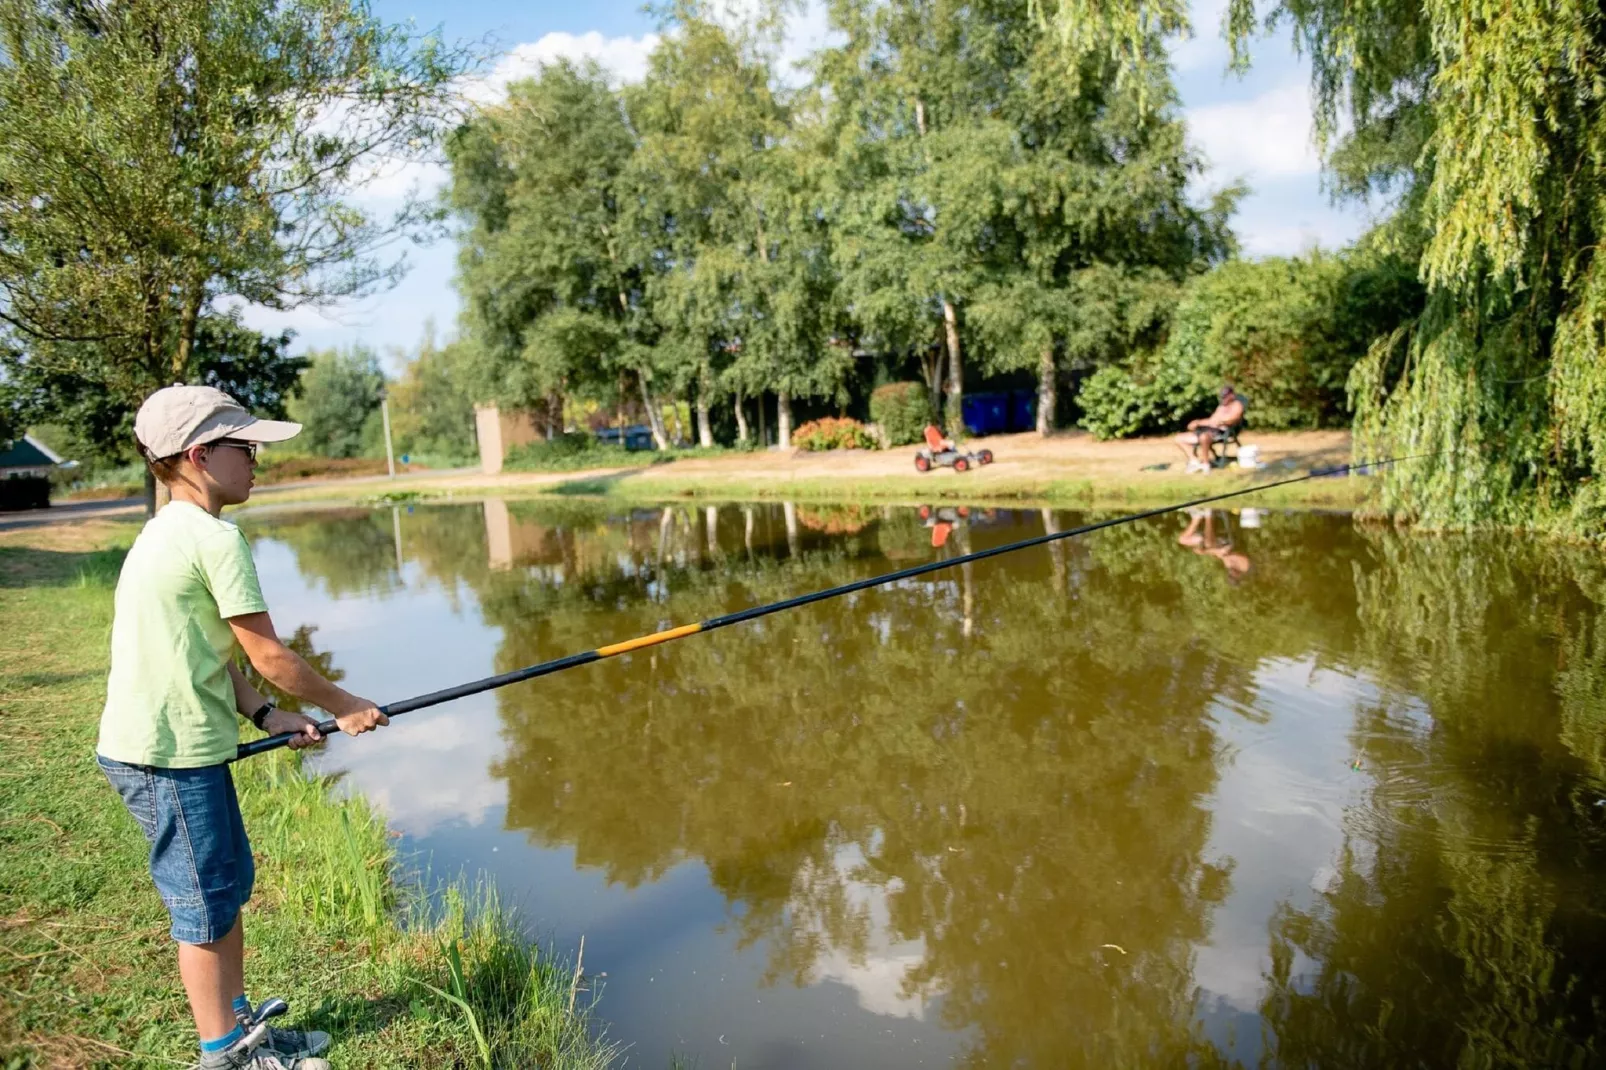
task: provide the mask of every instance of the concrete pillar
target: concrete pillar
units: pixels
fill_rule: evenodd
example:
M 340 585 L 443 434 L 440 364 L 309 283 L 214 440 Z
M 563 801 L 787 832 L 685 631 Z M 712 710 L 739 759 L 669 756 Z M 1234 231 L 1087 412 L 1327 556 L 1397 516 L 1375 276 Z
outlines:
M 544 438 L 530 413 L 522 411 L 503 412 L 496 404 L 475 407 L 476 427 L 482 470 L 487 475 L 501 472 L 508 452 L 515 447 Z

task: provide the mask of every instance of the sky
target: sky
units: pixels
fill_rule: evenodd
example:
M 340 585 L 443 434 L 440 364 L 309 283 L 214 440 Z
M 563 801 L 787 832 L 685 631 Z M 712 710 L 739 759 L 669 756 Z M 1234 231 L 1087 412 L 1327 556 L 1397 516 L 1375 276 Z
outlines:
M 1365 205 L 1332 204 L 1322 184 L 1320 161 L 1312 138 L 1308 64 L 1297 56 L 1287 32 L 1254 42 L 1251 69 L 1244 77 L 1227 72 L 1228 53 L 1219 31 L 1225 0 L 1192 0 L 1195 37 L 1173 51 L 1174 76 L 1193 143 L 1205 156 L 1210 168 L 1196 189 L 1199 198 L 1238 179 L 1250 188 L 1232 222 L 1246 256 L 1299 253 L 1315 245 L 1334 250 L 1358 236 L 1372 221 Z M 391 23 L 412 20 L 421 29 L 439 28 L 447 39 L 488 44 L 494 51 L 475 94 L 492 100 L 508 81 L 535 72 L 542 62 L 561 56 L 595 58 L 621 80 L 640 79 L 657 36 L 657 21 L 634 0 L 595 0 L 582 4 L 537 0 L 373 0 L 373 13 Z M 380 354 L 388 371 L 396 372 L 432 322 L 440 338 L 452 334 L 460 305 L 453 283 L 456 248 L 449 236 L 424 245 L 400 239 L 389 252 L 404 254 L 408 268 L 400 283 L 380 293 L 324 308 L 305 307 L 285 313 L 250 306 L 243 311 L 247 323 L 260 331 L 294 330 L 293 351 L 366 344 Z M 427 193 L 438 188 L 446 173 L 437 163 L 382 172 L 353 196 L 352 201 L 380 212 L 396 207 L 410 189 Z M 812 1 L 789 25 L 783 59 L 798 59 L 829 39 L 821 0 Z

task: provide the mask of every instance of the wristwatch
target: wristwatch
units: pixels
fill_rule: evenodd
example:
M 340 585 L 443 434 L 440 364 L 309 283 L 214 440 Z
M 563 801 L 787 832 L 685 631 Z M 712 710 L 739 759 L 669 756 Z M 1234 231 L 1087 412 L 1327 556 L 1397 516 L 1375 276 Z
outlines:
M 268 701 L 250 715 L 250 719 L 255 726 L 260 730 L 264 730 L 264 722 L 267 715 L 275 708 L 272 702 Z

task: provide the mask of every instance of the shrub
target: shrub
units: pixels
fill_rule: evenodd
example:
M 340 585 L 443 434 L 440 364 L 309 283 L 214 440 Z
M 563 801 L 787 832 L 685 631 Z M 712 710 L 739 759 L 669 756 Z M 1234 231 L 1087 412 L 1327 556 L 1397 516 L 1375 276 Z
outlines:
M 1312 254 L 1302 257 L 1230 262 L 1189 283 L 1162 349 L 1139 352 L 1120 364 L 1102 368 L 1085 382 L 1078 396 L 1087 429 L 1102 438 L 1175 430 L 1189 417 L 1206 415 L 1222 382 L 1230 382 L 1249 400 L 1248 421 L 1258 428 L 1309 428 L 1347 424 L 1346 379 L 1374 338 L 1387 333 L 1421 309 L 1421 288 L 1408 266 L 1383 256 Z
M 864 425 L 850 418 L 826 417 L 803 424 L 793 434 L 793 445 L 806 450 L 817 451 L 836 449 L 871 448 L 877 444 L 875 438 Z
M 571 431 L 556 435 L 551 440 L 537 440 L 508 449 L 503 467 L 513 470 L 538 471 L 559 471 L 598 467 L 639 466 L 651 463 L 656 458 L 652 451 L 629 451 L 618 445 L 600 443 L 592 433 L 585 431 Z
M 870 413 L 872 421 L 880 427 L 887 443 L 894 446 L 922 442 L 924 429 L 932 420 L 929 394 L 923 382 L 896 382 L 879 387 L 872 394 L 870 400 Z
M 1106 365 L 1085 381 L 1078 395 L 1078 401 L 1083 410 L 1082 425 L 1099 439 L 1118 438 L 1176 428 L 1214 397 L 1213 386 L 1185 364 L 1167 349 L 1141 355 L 1125 365 Z
M 845 505 L 828 505 L 799 506 L 798 518 L 804 527 L 831 535 L 856 534 L 868 526 L 872 518 L 869 507 L 855 504 Z

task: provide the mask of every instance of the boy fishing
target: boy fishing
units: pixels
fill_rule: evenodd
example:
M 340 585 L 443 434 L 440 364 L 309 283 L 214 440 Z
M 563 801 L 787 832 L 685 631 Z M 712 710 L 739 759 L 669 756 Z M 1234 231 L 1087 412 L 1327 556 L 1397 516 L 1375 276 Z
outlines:
M 148 466 L 171 494 L 171 501 L 147 522 L 128 553 L 116 590 L 107 702 L 101 718 L 96 760 L 150 842 L 150 873 L 170 916 L 180 974 L 200 1040 L 202 1070 L 245 1067 L 254 1070 L 327 1070 L 329 1064 L 316 1056 L 330 1043 L 327 1033 L 272 1029 L 266 1020 L 286 1010 L 280 999 L 253 1008 L 244 991 L 242 908 L 251 895 L 255 869 L 228 765 L 236 750 L 240 715 L 269 733 L 299 733 L 291 747 L 308 747 L 322 740 L 312 719 L 277 708 L 254 689 L 233 661 L 236 646 L 276 688 L 331 713 L 344 732 L 355 735 L 389 722 L 373 703 L 335 686 L 279 641 L 263 599 L 249 546 L 236 526 L 220 518 L 223 507 L 246 502 L 252 490 L 257 444 L 286 440 L 300 431 L 300 424 L 257 419 L 225 393 L 209 387 L 174 385 L 151 394 L 136 414 L 135 437 Z

